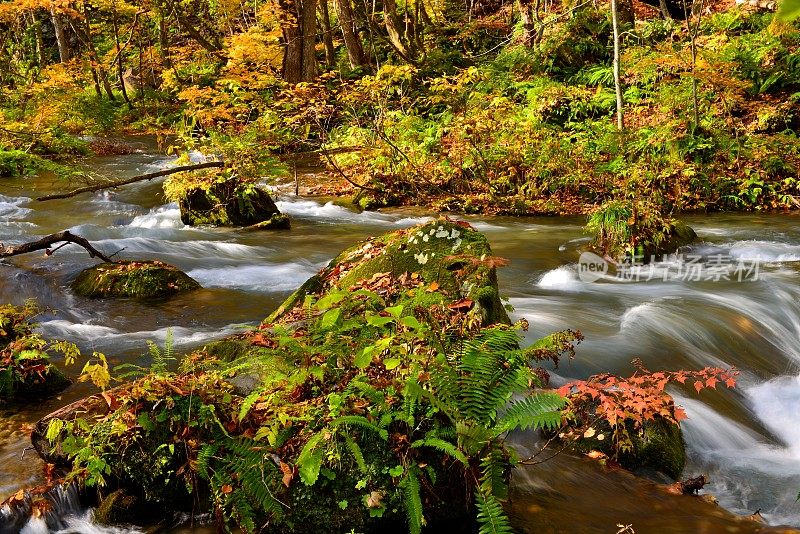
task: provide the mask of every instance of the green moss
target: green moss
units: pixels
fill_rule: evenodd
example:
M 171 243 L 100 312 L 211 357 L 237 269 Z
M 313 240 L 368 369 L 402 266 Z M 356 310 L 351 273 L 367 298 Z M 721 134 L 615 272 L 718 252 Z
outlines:
M 405 273 L 417 273 L 426 284 L 435 284 L 455 300 L 461 298 L 470 299 L 478 304 L 485 325 L 510 322 L 498 294 L 496 273 L 492 259 L 492 252 L 486 237 L 468 225 L 464 225 L 445 218 L 407 229 L 389 233 L 360 243 L 343 251 L 317 276 L 309 280 L 286 300 L 265 322 L 273 322 L 303 299 L 307 294 L 324 292 L 326 288 L 333 287 L 345 289 L 363 280 L 368 280 L 380 273 L 391 273 L 395 278 Z
M 156 261 L 148 262 L 122 261 L 112 264 L 103 263 L 87 269 L 81 272 L 72 284 L 73 290 L 79 295 L 92 298 L 165 298 L 181 292 L 200 288 L 199 284 L 187 275 L 171 265 Z
M 626 426 L 631 439 L 632 447 L 630 451 L 618 454 L 617 459 L 622 466 L 633 471 L 649 469 L 663 473 L 674 479 L 679 479 L 686 463 L 686 454 L 682 431 L 680 427 L 663 419 L 658 419 L 645 422 L 640 430 L 634 430 L 631 422 Z M 592 437 L 582 437 L 574 443 L 574 447 L 577 451 L 585 453 L 594 450 L 600 451 L 609 456 L 615 456 L 611 437 L 612 433 L 607 424 L 598 422 L 593 425 L 596 431 Z
M 276 213 L 266 220 L 247 227 L 248 230 L 281 230 L 290 229 L 291 222 L 289 216 L 282 213 Z

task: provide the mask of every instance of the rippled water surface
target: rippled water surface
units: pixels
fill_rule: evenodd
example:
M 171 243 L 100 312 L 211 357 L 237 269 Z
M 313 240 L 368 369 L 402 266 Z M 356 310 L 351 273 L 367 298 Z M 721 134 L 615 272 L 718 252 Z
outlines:
M 690 417 L 683 425 L 690 458 L 686 474 L 708 473 L 712 481 L 706 488 L 727 509 L 746 515 L 759 509 L 769 523 L 800 526 L 800 399 L 800 219 L 794 215 L 715 215 L 689 218 L 701 239 L 685 253 L 698 256 L 691 271 L 678 261 L 665 261 L 637 274 L 639 280 L 623 280 L 610 275 L 593 282 L 582 281 L 577 269 L 578 249 L 584 239 L 581 218 L 469 219 L 489 237 L 495 253 L 512 260 L 500 274 L 501 289 L 515 309 L 514 316 L 530 320 L 529 340 L 561 328 L 580 329 L 586 337 L 574 360 L 563 363 L 553 376 L 556 382 L 604 371 L 631 373 L 630 360 L 639 356 L 650 369 L 698 368 L 705 366 L 736 366 L 743 372 L 736 390 L 696 394 L 687 390 L 672 391 Z M 83 349 L 104 351 L 118 362 L 147 363 L 145 341 L 162 341 L 171 327 L 178 345 L 188 348 L 256 324 L 293 290 L 343 248 L 364 237 L 427 220 L 423 212 L 355 213 L 330 203 L 281 195 L 278 207 L 293 218 L 292 230 L 270 233 L 185 227 L 176 206 L 164 202 L 159 183 L 139 183 L 119 190 L 42 203 L 33 198 L 66 187 L 47 177 L 0 181 L 0 241 L 9 244 L 67 228 L 87 238 L 108 253 L 119 251 L 120 257 L 162 260 L 180 267 L 203 285 L 205 289 L 161 303 L 86 300 L 71 294 L 67 284 L 82 269 L 94 263 L 81 249 L 70 245 L 51 257 L 34 254 L 0 262 L 0 302 L 20 303 L 30 297 L 54 311 L 41 317 L 44 335 L 75 340 Z M 515 479 L 513 514 L 518 528 L 527 532 L 615 532 L 617 523 L 633 525 L 637 532 L 754 532 L 757 525 L 721 517 L 693 498 L 668 497 L 653 484 L 600 467 L 586 459 L 563 456 L 539 466 L 519 471 Z M 38 480 L 40 464 L 25 450 L 27 425 L 49 411 L 88 392 L 82 384 L 45 403 L 0 412 L 0 497 Z M 162 168 L 170 161 L 148 149 L 136 155 L 93 159 L 91 167 L 117 179 Z M 93 532 L 89 516 L 76 515 L 76 532 Z M 531 435 L 514 437 L 521 446 L 533 447 Z M 736 267 L 750 270 L 747 281 L 737 281 Z M 719 263 L 731 266 L 727 278 L 720 275 Z

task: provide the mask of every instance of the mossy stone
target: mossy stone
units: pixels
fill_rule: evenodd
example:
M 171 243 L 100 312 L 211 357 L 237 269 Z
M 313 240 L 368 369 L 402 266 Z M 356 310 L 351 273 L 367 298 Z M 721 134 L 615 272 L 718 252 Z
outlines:
M 72 289 L 79 295 L 91 298 L 140 298 L 145 299 L 169 297 L 182 292 L 201 288 L 199 283 L 175 267 L 158 261 L 120 261 L 120 262 L 100 264 L 82 271 L 72 283 Z
M 273 217 L 281 215 L 279 210 L 267 191 L 257 187 L 240 190 L 234 180 L 216 183 L 208 188 L 197 187 L 189 190 L 178 201 L 182 222 L 187 225 L 240 226 L 247 227 L 262 223 L 273 221 Z M 274 228 L 288 228 L 288 218 L 278 218 L 272 223 Z
M 681 427 L 660 417 L 650 421 L 646 421 L 638 431 L 634 429 L 632 423 L 628 423 L 627 428 L 632 444 L 632 449 L 627 452 L 618 454 L 617 459 L 622 466 L 632 471 L 647 470 L 653 470 L 664 474 L 673 479 L 679 479 L 686 463 L 685 444 Z M 613 456 L 614 452 L 611 438 L 612 432 L 607 423 L 595 424 L 595 433 L 590 437 L 582 437 L 577 440 L 574 447 L 578 452 L 600 451 L 609 456 Z
M 330 262 L 322 272 L 308 280 L 279 307 L 265 322 L 271 323 L 276 321 L 310 294 L 322 294 L 333 288 L 346 289 L 360 281 L 370 279 L 378 273 L 391 273 L 395 278 L 405 273 L 417 273 L 426 284 L 435 284 L 442 290 L 448 292 L 454 301 L 462 298 L 474 301 L 480 309 L 483 325 L 511 323 L 499 296 L 495 263 L 489 243 L 485 236 L 467 224 L 442 218 L 407 229 L 392 232 L 364 241 L 346 249 Z
M 73 382 L 57 367 L 51 363 L 43 363 L 44 369 L 41 374 L 23 379 L 16 374 L 12 367 L 0 372 L 0 400 L 7 401 L 25 400 L 35 398 L 42 398 L 54 395 L 66 389 Z
M 657 246 L 650 244 L 645 244 L 644 257 L 647 259 L 675 253 L 677 250 L 694 242 L 697 237 L 696 232 L 689 226 L 682 221 L 678 220 L 673 220 L 670 224 L 670 228 L 666 238 L 660 242 Z
M 291 225 L 289 216 L 282 213 L 275 213 L 268 219 L 245 228 L 247 230 L 285 230 L 290 229 Z

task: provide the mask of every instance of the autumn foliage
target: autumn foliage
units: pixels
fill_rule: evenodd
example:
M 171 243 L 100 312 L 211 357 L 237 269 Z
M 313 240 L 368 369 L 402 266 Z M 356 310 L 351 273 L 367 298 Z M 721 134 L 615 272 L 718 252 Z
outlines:
M 715 389 L 719 383 L 731 389 L 736 383 L 737 370 L 708 367 L 698 370 L 658 371 L 647 370 L 639 359 L 633 361 L 637 370 L 632 376 L 623 378 L 609 373 L 596 374 L 585 380 L 574 381 L 564 385 L 558 391 L 570 400 L 572 416 L 591 425 L 600 422 L 606 422 L 612 429 L 615 449 L 622 452 L 630 447 L 629 430 L 640 430 L 644 423 L 660 418 L 676 425 L 688 417 L 680 406 L 676 406 L 673 398 L 667 391 L 668 386 L 689 385 L 698 393 L 706 388 Z

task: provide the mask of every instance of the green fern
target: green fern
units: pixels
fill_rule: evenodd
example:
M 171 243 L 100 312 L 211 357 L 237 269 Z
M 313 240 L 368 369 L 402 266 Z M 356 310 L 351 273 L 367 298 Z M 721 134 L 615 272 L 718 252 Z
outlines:
M 531 428 L 538 429 L 542 428 L 551 429 L 556 428 L 561 422 L 562 415 L 561 411 L 566 404 L 566 400 L 560 395 L 554 392 L 538 392 L 510 404 L 498 424 L 498 428 L 507 431 L 514 429 L 525 430 Z
M 408 522 L 409 532 L 412 534 L 420 534 L 423 524 L 423 506 L 420 492 L 419 469 L 416 465 L 412 465 L 407 469 L 403 478 L 400 483 L 400 486 L 403 490 L 404 502 Z
M 498 498 L 491 493 L 478 489 L 476 492 L 476 498 L 477 518 L 479 525 L 479 534 L 513 534 L 513 530 L 507 517 L 503 509 L 502 504 Z

